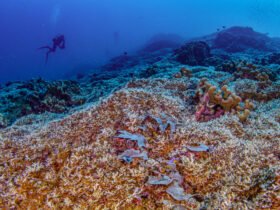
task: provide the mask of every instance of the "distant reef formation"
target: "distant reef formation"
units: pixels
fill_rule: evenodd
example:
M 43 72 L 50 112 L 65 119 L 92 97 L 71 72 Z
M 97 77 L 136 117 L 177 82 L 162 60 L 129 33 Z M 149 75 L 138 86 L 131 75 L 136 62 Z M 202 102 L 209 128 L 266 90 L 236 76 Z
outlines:
M 222 31 L 216 35 L 212 42 L 212 48 L 221 49 L 225 50 L 226 52 L 230 52 L 232 53 L 237 52 L 241 52 L 245 51 L 249 49 L 254 49 L 262 51 L 267 51 L 271 50 L 268 44 L 267 44 L 270 40 L 268 36 L 267 35 L 256 32 L 251 28 L 247 27 L 233 27 Z
M 5 118 L 0 123 L 0 127 L 5 127 L 9 125 L 18 118 L 26 115 L 33 114 L 40 114 L 45 112 L 62 113 L 66 111 L 71 107 L 82 105 L 85 101 L 85 98 L 80 97 L 81 91 L 79 86 L 77 82 L 73 81 L 61 81 L 47 82 L 41 79 L 37 79 L 26 82 L 18 82 L 6 83 L 5 86 L 1 87 L 0 102 L 0 111 L 2 114 L 2 118 Z
M 76 81 L 72 80 L 46 81 L 42 79 L 35 79 L 28 81 L 24 81 L 10 82 L 0 87 L 0 129 L 9 126 L 19 118 L 33 114 L 37 115 L 46 113 L 65 114 L 73 109 L 92 102 L 97 101 L 102 97 L 106 96 L 109 94 L 121 85 L 128 81 L 132 77 L 128 74 L 124 74 L 121 78 L 120 74 L 116 75 L 112 74 L 94 74 L 89 75 L 82 79 Z
M 272 38 L 247 27 L 233 27 L 210 35 L 190 40 L 179 46 L 156 42 L 146 46 L 140 51 L 133 54 L 126 53 L 115 58 L 89 75 L 78 75 L 74 80 L 47 81 L 38 79 L 22 82 L 12 82 L 2 85 L 0 91 L 0 209 L 31 209 L 35 207 L 41 209 L 230 209 L 279 209 L 280 169 L 280 49 L 277 38 Z
M 45 112 L 64 114 L 73 108 L 92 102 L 98 101 L 100 97 L 105 97 L 115 90 L 124 85 L 131 79 L 156 77 L 157 75 L 170 76 L 171 68 L 175 65 L 203 66 L 208 67 L 213 66 L 216 70 L 228 72 L 235 75 L 240 74 L 245 75 L 250 79 L 250 74 L 255 70 L 248 67 L 243 63 L 247 63 L 253 66 L 257 65 L 260 73 L 267 75 L 272 82 L 279 75 L 280 55 L 280 39 L 276 38 L 271 38 L 267 35 L 255 31 L 249 27 L 232 27 L 216 33 L 187 41 L 179 47 L 179 44 L 183 42 L 183 38 L 173 34 L 160 34 L 155 36 L 140 50 L 137 53 L 131 54 L 126 53 L 114 58 L 109 62 L 94 73 L 87 75 L 77 75 L 77 79 L 48 82 L 41 79 L 36 79 L 24 82 L 10 82 L 0 87 L 0 127 L 4 128 L 10 125 L 19 118 L 31 114 L 41 114 Z M 252 80 L 256 79 L 255 75 Z
M 178 35 L 174 34 L 158 34 L 154 36 L 144 45 L 144 47 L 139 50 L 138 53 L 149 53 L 157 51 L 162 51 L 166 49 L 174 49 L 179 47 L 184 43 L 184 39 Z
M 231 27 L 218 32 L 213 34 L 202 37 L 195 39 L 202 40 L 208 43 L 211 49 L 220 49 L 226 52 L 231 53 L 244 52 L 253 50 L 263 52 L 270 52 L 279 51 L 280 44 L 280 40 L 277 38 L 272 38 L 265 34 L 254 31 L 254 29 L 250 27 L 246 27 L 234 26 L 236 27 Z
M 270 79 L 274 78 L 279 74 L 278 65 L 280 65 L 280 42 L 278 38 L 271 38 L 267 35 L 255 31 L 249 27 L 232 27 L 216 33 L 188 41 L 178 48 L 180 42 L 182 44 L 182 38 L 173 34 L 160 34 L 153 37 L 138 53 L 130 54 L 126 53 L 120 56 L 114 58 L 107 64 L 101 67 L 99 72 L 86 76 L 78 75 L 76 80 L 48 82 L 41 79 L 37 79 L 25 82 L 12 82 L 2 85 L 0 92 L 0 101 L 1 107 L 0 112 L 1 118 L 0 123 L 0 127 L 6 127 L 20 117 L 32 114 L 38 114 L 46 112 L 57 113 L 64 113 L 75 107 L 94 101 L 101 97 L 108 95 L 111 91 L 124 84 L 132 78 L 148 78 L 156 75 L 165 69 L 168 73 L 166 66 L 162 67 L 160 63 L 168 63 L 172 64 L 177 61 L 180 64 L 192 66 L 212 66 L 222 71 L 227 71 L 230 73 L 236 73 L 238 64 L 242 61 L 262 66 L 262 72 L 268 74 Z M 272 65 L 276 65 L 273 72 L 268 69 Z M 108 84 L 112 80 L 118 82 Z M 98 89 L 94 94 L 90 89 L 95 90 Z
M 200 41 L 196 41 L 198 42 L 191 42 L 187 43 L 180 48 L 176 50 L 175 50 L 174 54 L 177 61 L 183 64 L 187 64 L 193 66 L 199 65 L 203 65 L 205 64 L 205 60 L 210 57 L 210 48 L 206 42 Z

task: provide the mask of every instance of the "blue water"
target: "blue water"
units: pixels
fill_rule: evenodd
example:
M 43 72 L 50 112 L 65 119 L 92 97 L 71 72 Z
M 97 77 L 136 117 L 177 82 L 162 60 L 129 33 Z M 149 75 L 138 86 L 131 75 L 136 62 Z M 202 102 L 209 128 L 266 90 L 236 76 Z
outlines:
M 0 42 L 0 69 L 1 73 L 0 82 L 30 79 L 36 77 L 42 77 L 46 79 L 56 79 L 80 72 L 92 70 L 97 66 L 102 64 L 112 57 L 125 52 L 132 53 L 143 45 L 153 36 L 159 33 L 170 33 L 180 35 L 186 39 L 192 37 L 208 34 L 223 26 L 229 27 L 233 25 L 250 26 L 256 30 L 264 33 L 268 33 L 272 36 L 280 36 L 280 0 L 274 0 L 160 0 L 59 0 L 2 0 L 0 4 L 0 25 L 1 29 Z M 53 37 L 58 34 L 64 34 L 66 38 L 66 49 L 57 51 L 51 55 L 46 65 L 44 51 L 35 50 L 44 45 L 50 45 Z

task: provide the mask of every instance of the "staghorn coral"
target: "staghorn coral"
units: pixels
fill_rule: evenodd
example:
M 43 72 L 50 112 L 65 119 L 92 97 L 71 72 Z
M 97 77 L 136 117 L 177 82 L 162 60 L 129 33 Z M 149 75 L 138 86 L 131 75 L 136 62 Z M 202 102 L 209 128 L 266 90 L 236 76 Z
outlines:
M 226 113 L 230 112 L 234 113 L 238 112 L 238 116 L 241 122 L 245 122 L 251 112 L 249 111 L 253 109 L 253 104 L 246 99 L 245 104 L 243 107 L 239 105 L 241 101 L 241 98 L 230 91 L 227 86 L 223 86 L 220 91 L 217 91 L 217 87 L 212 85 L 207 82 L 207 79 L 202 79 L 199 85 L 199 89 L 197 95 L 200 99 L 195 116 L 197 121 L 204 122 L 214 119 L 218 118 Z
M 80 111 L 60 120 L 51 123 L 35 132 L 23 133 L 16 127 L 1 131 L 0 152 L 0 209 L 30 209 L 34 208 L 49 209 L 164 209 L 180 208 L 199 209 L 205 208 L 214 209 L 256 209 L 260 208 L 275 209 L 279 208 L 279 183 L 280 177 L 279 156 L 279 123 L 266 116 L 267 112 L 265 107 L 258 111 L 258 120 L 251 120 L 246 127 L 239 123 L 237 117 L 231 115 L 206 123 L 197 123 L 191 114 L 182 109 L 186 104 L 176 96 L 178 89 L 165 89 L 167 83 L 177 85 L 177 81 L 155 81 L 141 80 L 133 83 L 132 87 L 121 90 L 113 94 L 107 99 L 92 107 Z M 135 158 L 129 165 L 118 158 L 117 149 L 114 144 L 117 129 L 144 136 L 147 141 L 145 150 L 149 159 Z M 151 185 L 147 183 L 150 177 L 156 177 L 160 174 L 164 174 L 174 181 L 168 185 Z M 193 152 L 188 150 L 189 145 L 203 144 L 213 148 L 209 151 Z M 176 125 L 176 130 L 167 122 L 170 118 Z M 275 111 L 279 110 L 279 99 L 273 107 Z M 125 140 L 131 142 L 139 149 L 135 141 Z M 165 112 L 167 117 L 161 116 Z M 174 180 L 178 182 L 177 187 Z M 253 135 L 257 130 L 257 135 Z

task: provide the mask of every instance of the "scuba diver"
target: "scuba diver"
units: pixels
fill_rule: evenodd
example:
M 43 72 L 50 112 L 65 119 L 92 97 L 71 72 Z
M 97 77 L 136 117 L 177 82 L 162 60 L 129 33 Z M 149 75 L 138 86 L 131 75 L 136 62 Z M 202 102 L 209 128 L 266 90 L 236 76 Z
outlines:
M 64 49 L 65 47 L 65 39 L 64 35 L 58 35 L 52 39 L 53 44 L 52 47 L 48 46 L 43 46 L 37 49 L 48 49 L 47 53 L 46 54 L 46 59 L 45 61 L 47 64 L 49 53 L 55 52 L 57 48 L 57 47 L 61 49 Z

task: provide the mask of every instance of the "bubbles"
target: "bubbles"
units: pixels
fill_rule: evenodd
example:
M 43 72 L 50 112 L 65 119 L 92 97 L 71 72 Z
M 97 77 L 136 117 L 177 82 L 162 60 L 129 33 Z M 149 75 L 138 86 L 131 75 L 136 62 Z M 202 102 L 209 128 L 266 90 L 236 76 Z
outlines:
M 59 18 L 61 14 L 61 10 L 60 5 L 59 6 L 58 4 L 54 6 L 52 10 L 51 16 L 50 18 L 51 24 L 56 25 Z

